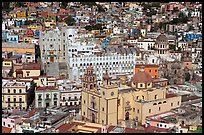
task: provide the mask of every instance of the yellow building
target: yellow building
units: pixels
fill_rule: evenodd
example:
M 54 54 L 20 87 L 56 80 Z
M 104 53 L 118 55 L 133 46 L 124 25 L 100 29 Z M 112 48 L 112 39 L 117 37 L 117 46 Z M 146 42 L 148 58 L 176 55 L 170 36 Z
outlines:
M 11 109 L 18 109 L 16 108 L 22 109 L 26 109 L 27 105 L 27 87 L 25 83 L 19 82 L 8 82 L 3 86 L 2 87 L 2 108 Z
M 16 69 L 13 74 L 13 77 L 21 78 L 26 77 L 31 77 L 40 76 L 40 70 L 41 72 L 40 64 L 36 63 L 30 63 L 32 62 L 28 63 L 27 63 L 22 66 L 24 67 L 20 69 Z
M 12 64 L 13 64 L 12 60 L 4 60 L 2 63 L 2 69 L 3 67 L 8 68 L 12 68 Z
M 148 116 L 169 111 L 174 108 L 180 107 L 181 101 L 181 96 L 178 96 L 166 93 L 166 87 L 154 88 L 152 84 L 153 82 L 152 77 L 142 69 L 132 77 L 131 81 L 125 85 L 120 84 L 119 82 L 115 83 L 111 82 L 111 79 L 106 72 L 103 78 L 103 83 L 100 89 L 100 93 L 96 86 L 96 75 L 95 75 L 92 67 L 89 67 L 86 72 L 83 79 L 83 85 L 81 107 L 81 114 L 83 119 L 93 122 L 103 124 L 110 124 L 114 125 L 121 124 L 125 126 L 125 124 L 128 120 L 133 121 L 137 121 L 144 126 L 145 122 L 145 118 Z
M 30 43 L 31 44 L 27 43 L 6 43 L 8 42 L 4 43 L 3 41 L 2 46 L 2 52 L 14 52 L 18 54 L 22 54 L 29 53 L 35 54 L 35 45 Z
M 46 28 L 52 28 L 50 29 L 54 28 L 55 24 L 56 26 L 56 23 L 53 19 L 52 21 L 45 21 L 44 24 Z
M 18 19 L 19 18 L 26 18 L 26 11 L 17 11 L 16 15 Z
M 32 37 L 24 37 L 23 40 L 25 43 L 32 43 Z

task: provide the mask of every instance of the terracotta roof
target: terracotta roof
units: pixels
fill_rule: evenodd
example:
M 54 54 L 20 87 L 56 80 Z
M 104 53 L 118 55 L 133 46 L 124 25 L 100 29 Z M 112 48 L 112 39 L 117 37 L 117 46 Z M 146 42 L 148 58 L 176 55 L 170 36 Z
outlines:
M 107 129 L 108 132 L 112 131 L 112 129 L 116 126 L 109 126 Z
M 169 129 L 159 128 L 151 126 L 149 126 L 145 128 L 146 133 L 150 133 L 161 132 L 170 132 Z
M 147 73 L 144 71 L 140 71 L 138 72 L 132 77 L 132 81 L 138 83 L 142 83 L 153 82 L 153 80 L 151 76 Z
M 145 67 L 159 67 L 159 65 L 153 64 L 137 64 L 135 65 L 136 69 L 138 67 L 144 66 Z
M 40 70 L 41 68 L 39 63 L 35 63 L 29 62 L 31 63 L 27 63 L 23 65 L 23 69 L 26 70 Z
M 16 73 L 21 74 L 23 74 L 23 71 L 21 69 L 17 69 L 16 72 Z
M 53 86 L 46 86 L 44 87 L 39 87 L 35 90 L 37 91 L 41 91 L 50 90 L 57 90 L 57 87 Z
M 178 95 L 172 94 L 166 94 L 166 98 L 176 97 Z
M 67 133 L 69 129 L 73 127 L 74 126 L 76 125 L 73 123 L 66 124 L 68 123 L 64 124 L 57 128 L 56 130 L 59 130 L 59 133 Z
M 2 125 L 2 133 L 11 133 L 12 128 L 4 127 Z
M 125 128 L 125 133 L 146 133 L 146 131 L 145 130 L 141 130 L 130 128 Z

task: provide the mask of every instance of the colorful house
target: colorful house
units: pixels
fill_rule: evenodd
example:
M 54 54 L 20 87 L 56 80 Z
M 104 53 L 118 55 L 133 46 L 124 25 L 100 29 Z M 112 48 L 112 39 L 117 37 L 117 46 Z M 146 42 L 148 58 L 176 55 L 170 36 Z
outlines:
M 24 37 L 23 41 L 26 43 L 32 43 L 32 37 Z
M 15 35 L 7 34 L 7 42 L 18 43 L 18 38 L 19 40 L 18 35 Z
M 26 36 L 31 37 L 35 36 L 34 35 L 34 34 L 33 30 L 27 30 L 26 35 Z
M 158 74 L 159 66 L 155 64 L 148 64 L 144 65 L 140 64 L 137 64 L 135 67 L 134 73 L 135 71 L 135 73 L 139 72 L 140 68 L 143 66 L 144 66 L 145 72 L 149 74 L 152 78 L 158 78 Z
M 60 92 L 57 87 L 53 86 L 48 86 L 44 87 L 38 87 L 35 92 L 35 102 L 36 108 L 54 107 L 55 105 L 55 107 L 60 106 Z
M 26 18 L 26 11 L 17 11 L 16 16 L 18 18 Z

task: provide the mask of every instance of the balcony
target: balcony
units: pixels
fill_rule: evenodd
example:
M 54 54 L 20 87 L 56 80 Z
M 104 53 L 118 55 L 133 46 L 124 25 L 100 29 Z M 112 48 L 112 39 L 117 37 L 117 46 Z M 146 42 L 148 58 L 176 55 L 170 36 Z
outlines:
M 45 101 L 50 101 L 51 99 L 50 98 L 46 98 Z
M 6 103 L 26 103 L 23 101 L 6 101 Z
M 55 100 L 58 100 L 58 98 L 56 97 L 52 98 Z
M 97 109 L 92 107 L 88 107 L 89 110 L 96 112 L 98 112 L 98 110 Z

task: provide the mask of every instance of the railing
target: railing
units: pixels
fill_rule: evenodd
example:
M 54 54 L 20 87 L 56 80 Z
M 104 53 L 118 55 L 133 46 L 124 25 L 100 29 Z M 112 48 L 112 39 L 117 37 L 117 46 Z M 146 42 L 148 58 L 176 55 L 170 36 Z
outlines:
M 6 101 L 6 103 L 24 103 L 24 101 Z

